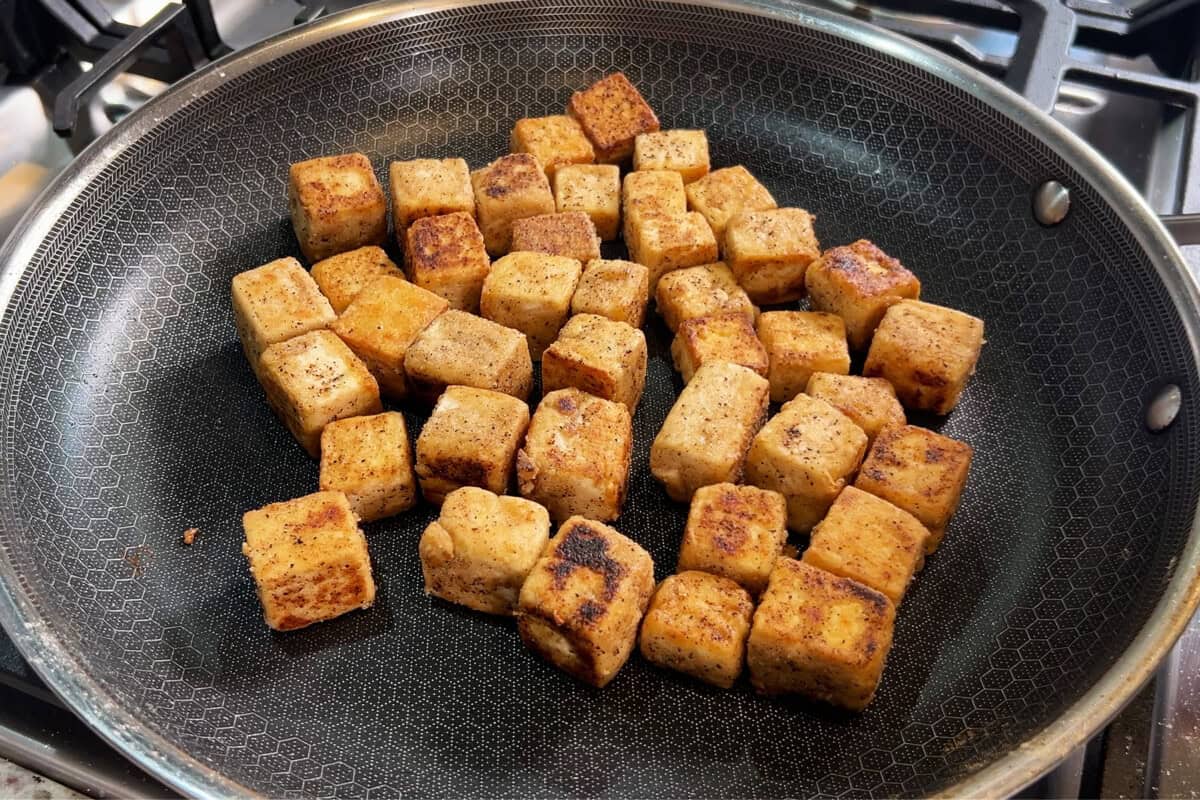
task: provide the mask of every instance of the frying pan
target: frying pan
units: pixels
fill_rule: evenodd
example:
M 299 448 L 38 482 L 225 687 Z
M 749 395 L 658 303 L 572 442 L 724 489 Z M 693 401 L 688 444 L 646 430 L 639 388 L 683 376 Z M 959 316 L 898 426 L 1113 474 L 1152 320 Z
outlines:
M 1002 795 L 1037 777 L 1100 726 L 1146 678 L 1197 605 L 1198 578 L 1197 290 L 1165 232 L 1129 186 L 1090 149 L 1009 91 L 929 50 L 840 16 L 727 2 L 604 1 L 517 3 L 382 4 L 351 11 L 275 38 L 186 79 L 87 150 L 41 199 L 3 251 L 0 333 L 3 498 L 0 510 L 0 619 L 35 669 L 83 719 L 145 769 L 186 794 L 544 796 Z M 631 75 L 669 127 L 706 127 L 716 165 L 744 163 L 786 204 L 811 209 L 826 246 L 869 236 L 921 276 L 926 298 L 985 318 L 989 343 L 960 407 L 945 420 L 919 420 L 973 445 L 977 456 L 960 513 L 899 611 L 894 647 L 877 700 L 859 716 L 808 703 L 711 690 L 633 659 L 605 691 L 587 689 L 522 649 L 511 623 L 469 613 L 423 596 L 415 541 L 435 510 L 427 507 L 366 527 L 380 590 L 376 608 L 289 635 L 265 628 L 240 549 L 242 511 L 313 491 L 318 470 L 271 415 L 236 342 L 227 286 L 234 273 L 297 250 L 286 216 L 286 165 L 314 155 L 361 149 L 383 175 L 389 159 L 461 154 L 475 167 L 504 152 L 514 118 L 561 111 L 570 92 L 617 68 Z M 650 549 L 660 578 L 671 572 L 686 513 L 648 476 L 648 444 L 679 390 L 661 321 L 651 320 L 648 389 L 634 419 L 637 437 L 628 503 L 616 526 Z M 1045 228 L 1032 217 L 1030 195 L 1051 178 L 1072 193 L 1067 219 Z M 1168 384 L 1181 389 L 1181 413 L 1158 434 L 1143 424 L 1147 408 Z M 179 542 L 188 527 L 202 531 L 190 549 Z M 405 407 L 414 434 L 424 412 Z

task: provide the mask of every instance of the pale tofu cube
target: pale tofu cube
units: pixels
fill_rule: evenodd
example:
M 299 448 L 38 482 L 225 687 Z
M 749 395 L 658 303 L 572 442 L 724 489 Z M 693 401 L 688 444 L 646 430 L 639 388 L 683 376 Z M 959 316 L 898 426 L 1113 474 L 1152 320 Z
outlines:
M 786 500 L 779 493 L 754 487 L 722 483 L 698 488 L 692 498 L 678 560 L 677 571 L 698 570 L 722 576 L 738 583 L 755 597 L 765 589 L 771 571 L 787 540 Z
M 582 262 L 600 258 L 600 240 L 590 217 L 585 212 L 566 212 L 530 217 L 514 222 L 513 231 L 512 250 L 536 252 L 571 258 Z
M 580 314 L 572 317 L 562 329 L 557 340 L 544 352 L 542 362 L 542 389 L 545 394 L 560 389 L 573 387 L 606 400 L 624 404 L 633 414 L 643 390 L 647 365 L 647 346 L 643 332 L 627 324 L 596 315 Z
M 379 276 L 403 277 L 403 272 L 387 255 L 381 247 L 371 245 L 332 256 L 314 264 L 311 270 L 312 277 L 336 314 L 341 314 L 364 287 Z
M 572 300 L 571 313 L 576 314 L 595 314 L 639 328 L 643 323 L 649 296 L 649 270 L 645 267 L 632 261 L 596 259 L 586 263 Z
M 381 414 L 336 420 L 326 425 L 321 437 L 319 485 L 322 491 L 339 491 L 345 494 L 357 516 L 364 521 L 371 521 L 394 515 L 411 508 L 416 503 L 416 482 L 413 472 L 411 451 L 403 415 L 397 412 L 386 412 Z
M 433 403 L 448 385 L 460 385 L 491 390 L 526 400 L 532 387 L 532 363 L 526 337 L 520 332 L 466 312 L 450 309 L 437 318 L 417 337 L 404 358 L 407 382 L 414 397 L 429 403 Z
M 622 185 L 621 211 L 623 222 L 623 237 L 628 245 L 635 235 L 635 223 L 643 217 L 656 215 L 678 217 L 687 213 L 687 199 L 682 178 L 677 172 L 666 170 L 652 170 L 628 173 L 624 178 Z
M 369 368 L 385 394 L 398 399 L 406 397 L 408 392 L 404 365 L 407 351 L 422 330 L 447 309 L 448 305 L 444 299 L 400 277 L 384 276 L 376 279 L 362 290 L 331 328 Z
M 383 244 L 387 236 L 387 200 L 367 157 L 359 152 L 345 155 L 318 158 L 290 165 L 288 195 L 292 225 L 301 250 L 308 261 L 315 262 L 362 246 Z
M 965 487 L 973 453 L 970 445 L 916 426 L 908 425 L 884 429 L 876 438 L 855 482 L 855 486 L 887 501 L 917 518 L 929 530 L 930 536 L 925 541 L 925 554 L 933 553 L 942 541 L 947 525 L 958 507 Z
M 626 493 L 633 438 L 630 411 L 622 404 L 602 399 L 573 388 L 547 393 L 533 414 L 524 445 L 517 453 L 517 476 L 521 495 L 545 505 L 554 520 L 562 520 L 575 514 L 603 521 L 617 519 Z
M 676 332 L 683 321 L 724 312 L 736 312 L 742 314 L 753 326 L 758 316 L 758 310 L 738 283 L 724 262 L 717 262 L 672 271 L 660 277 L 655 294 L 657 308 L 670 330 Z
M 512 153 L 530 153 L 543 165 L 547 176 L 552 182 L 558 169 L 562 166 L 574 164 L 592 164 L 595 160 L 595 153 L 589 140 L 576 120 L 566 115 L 554 115 L 543 117 L 518 119 L 510 136 L 510 149 Z
M 801 394 L 784 404 L 778 413 L 765 424 L 754 439 L 746 458 L 745 473 L 747 483 L 783 494 L 788 504 L 788 527 L 804 534 L 810 531 L 822 518 L 862 462 L 867 446 L 867 435 L 846 416 L 824 401 Z
M 633 164 L 634 170 L 671 170 L 679 173 L 686 185 L 708 174 L 710 167 L 708 140 L 704 130 L 671 130 L 638 135 L 635 141 Z
M 405 239 L 405 268 L 410 279 L 417 285 L 445 299 L 449 307 L 474 313 L 478 311 L 483 283 L 490 270 L 490 262 L 482 235 L 472 216 L 462 211 L 451 214 L 423 217 L 416 220 L 409 226 Z
M 906 416 L 891 384 L 882 378 L 872 378 L 823 372 L 813 372 L 804 390 L 809 395 L 823 400 L 838 409 L 863 429 L 871 443 L 884 428 L 906 424 Z
M 464 386 L 448 386 L 439 398 L 430 416 L 422 428 L 416 444 L 416 471 L 423 495 L 427 501 L 437 504 L 453 491 L 464 486 L 475 486 L 497 494 L 505 494 L 513 481 L 516 453 L 525 436 L 531 414 L 524 401 L 503 393 Z
M 570 165 L 561 167 L 555 172 L 553 183 L 556 208 L 559 213 L 576 212 L 586 213 L 592 221 L 600 238 L 606 241 L 616 238 L 619 230 L 621 185 L 619 168 L 615 165 Z
M 507 615 L 514 614 L 522 586 L 549 541 L 550 520 L 546 510 L 535 503 L 517 497 L 504 497 L 480 488 L 469 486 L 454 491 L 446 496 L 438 519 L 428 525 L 419 540 L 418 550 L 427 594 L 485 613 Z
M 679 216 L 645 215 L 638 217 L 633 225 L 633 238 L 626 241 L 631 259 L 646 266 L 650 273 L 650 289 L 655 292 L 659 278 L 672 270 L 714 262 L 718 254 L 717 242 L 711 229 L 702 216 L 696 213 L 688 213 Z
M 576 515 L 566 520 L 548 544 L 521 589 L 517 611 L 518 631 L 525 645 L 553 665 L 584 682 L 600 688 L 608 684 L 628 659 L 635 645 L 640 622 L 654 590 L 653 562 L 651 556 L 637 543 L 608 526 Z
M 756 212 L 744 212 L 730 219 L 725 230 L 724 243 L 725 260 L 738 281 L 753 301 L 762 304 L 776 304 L 798 300 L 805 293 L 805 274 L 811 262 L 820 256 L 820 248 L 813 227 L 813 217 L 806 210 L 795 208 L 782 208 Z
M 261 353 L 269 346 L 308 332 L 328 327 L 336 317 L 334 310 L 313 279 L 295 258 L 279 259 L 239 274 L 232 279 L 231 292 L 236 327 L 247 359 L 257 374 Z
M 389 168 L 393 226 L 397 243 L 403 248 L 408 227 L 419 218 L 457 213 L 475 214 L 475 195 L 472 187 L 470 169 L 463 158 L 419 159 L 391 163 Z
M 773 311 L 761 314 L 758 321 L 757 334 L 767 352 L 769 363 L 767 376 L 771 386 L 771 399 L 775 402 L 786 402 L 804 390 L 812 374 L 818 372 L 846 375 L 850 369 L 850 359 L 843 322 L 839 316 L 821 312 Z
M 656 114 L 637 89 L 623 73 L 617 72 L 607 76 L 586 89 L 572 94 L 567 109 L 568 114 L 578 121 L 594 148 L 597 160 L 602 163 L 616 164 L 628 159 L 633 153 L 635 139 L 640 134 L 659 130 L 660 124 Z
M 902 404 L 911 409 L 927 410 L 940 415 L 949 414 L 958 403 L 967 381 L 974 372 L 984 341 L 984 324 L 982 320 L 960 311 L 915 300 L 902 300 L 889 308 L 876 330 L 863 370 L 863 375 L 884 378 L 892 384 Z
M 308 453 L 315 458 L 319 455 L 321 435 L 326 425 L 334 420 L 382 412 L 378 383 L 367 367 L 338 336 L 328 330 L 316 330 L 268 347 L 260 358 L 260 376 L 269 404 Z
M 685 383 L 689 381 L 700 366 L 711 361 L 728 361 L 748 368 L 766 378 L 768 363 L 767 353 L 757 336 L 753 325 L 739 312 L 722 312 L 684 321 L 679 327 L 671 347 L 672 358 Z
M 902 299 L 919 299 L 921 282 L 897 260 L 867 240 L 859 240 L 849 245 L 831 248 L 809 266 L 805 279 L 810 305 L 813 309 L 837 314 L 844 319 L 851 348 L 857 351 L 866 349 L 875 330 L 889 307 Z
M 767 381 L 749 369 L 729 362 L 714 361 L 701 366 L 679 395 L 652 444 L 650 452 L 650 472 L 665 488 L 671 499 L 680 502 L 688 502 L 696 490 L 704 486 L 741 480 L 746 452 L 767 415 L 769 390 Z
M 770 193 L 744 166 L 739 165 L 715 170 L 686 186 L 686 195 L 689 207 L 704 216 L 719 241 L 724 243 L 726 227 L 731 220 L 742 212 L 764 211 L 776 208 L 777 204 Z
M 370 608 L 375 599 L 376 591 L 365 537 L 359 527 L 347 498 L 341 492 L 319 492 L 284 502 L 273 503 L 243 515 L 244 542 L 241 548 L 248 562 L 267 625 L 276 630 L 285 631 L 332 619 L 353 610 Z
M 669 576 L 656 588 L 641 627 L 640 650 L 646 661 L 661 667 L 678 671 L 720 688 L 730 689 L 741 673 L 754 605 L 749 594 L 734 581 L 708 573 L 692 571 Z
M 483 286 L 480 309 L 483 317 L 524 333 L 528 339 L 530 357 L 539 361 L 543 351 L 553 342 L 569 315 L 571 301 L 582 272 L 582 264 L 577 259 L 532 252 L 513 252 L 495 261 Z
M 557 208 L 541 163 L 533 155 L 521 153 L 503 156 L 485 167 L 470 173 L 475 198 L 477 219 L 489 254 L 496 257 L 510 251 L 513 221 L 531 216 L 554 213 Z
M 752 683 L 760 692 L 771 695 L 798 694 L 856 711 L 864 709 L 873 699 L 892 644 L 895 608 L 887 596 L 849 579 L 839 577 L 797 560 L 779 558 L 767 588 L 754 614 L 747 646 L 747 665 Z

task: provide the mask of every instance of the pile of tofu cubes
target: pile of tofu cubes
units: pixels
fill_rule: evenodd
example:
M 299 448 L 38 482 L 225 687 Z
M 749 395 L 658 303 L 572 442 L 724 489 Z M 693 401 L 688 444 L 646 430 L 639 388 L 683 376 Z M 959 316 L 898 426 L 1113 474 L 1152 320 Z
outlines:
M 872 700 L 890 648 L 896 607 L 957 508 L 972 455 L 970 446 L 906 422 L 905 408 L 947 415 L 955 406 L 983 345 L 983 323 L 969 314 L 919 301 L 920 281 L 897 260 L 866 240 L 821 251 L 808 211 L 778 207 L 770 192 L 743 166 L 710 170 L 707 138 L 698 130 L 661 131 L 654 111 L 624 75 L 616 73 L 573 95 L 565 115 L 518 120 L 508 154 L 472 172 L 463 159 L 424 159 L 390 164 L 391 224 L 404 268 L 387 256 L 388 202 L 368 160 L 360 154 L 318 158 L 291 166 L 288 198 L 296 236 L 312 270 L 287 257 L 235 276 L 231 296 L 244 352 L 273 409 L 320 467 L 319 492 L 246 513 L 244 549 L 269 626 L 287 631 L 372 605 L 375 590 L 362 522 L 399 514 L 423 499 L 442 508 L 417 545 L 428 594 L 486 613 L 515 616 L 521 639 L 546 660 L 591 685 L 608 684 L 638 646 L 646 660 L 728 689 L 748 664 L 751 684 L 765 694 L 798 693 L 856 710 Z M 640 544 L 613 528 L 629 486 L 632 422 L 646 380 L 647 342 L 641 328 L 650 297 L 674 337 L 670 354 L 685 384 L 651 446 L 650 471 L 673 501 L 691 504 L 674 574 L 655 586 L 653 559 Z M 403 415 L 383 408 L 381 397 L 433 409 L 411 449 Z M 601 259 L 600 242 L 623 237 L 630 260 Z M 538 361 L 543 394 L 532 413 L 528 402 Z M 867 352 L 862 376 L 850 375 L 851 351 Z M 810 538 L 802 557 L 788 542 L 789 531 Z

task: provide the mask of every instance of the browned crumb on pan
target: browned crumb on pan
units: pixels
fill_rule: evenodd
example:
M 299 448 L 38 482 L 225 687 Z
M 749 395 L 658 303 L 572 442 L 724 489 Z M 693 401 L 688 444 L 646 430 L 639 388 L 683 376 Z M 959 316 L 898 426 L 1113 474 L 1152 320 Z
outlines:
M 781 556 L 787 558 L 795 559 L 799 557 L 799 550 L 795 545 L 789 544 L 785 544 L 781 552 Z
M 199 532 L 198 528 L 193 527 L 185 530 L 182 536 L 182 541 L 184 545 L 189 546 L 193 544 Z

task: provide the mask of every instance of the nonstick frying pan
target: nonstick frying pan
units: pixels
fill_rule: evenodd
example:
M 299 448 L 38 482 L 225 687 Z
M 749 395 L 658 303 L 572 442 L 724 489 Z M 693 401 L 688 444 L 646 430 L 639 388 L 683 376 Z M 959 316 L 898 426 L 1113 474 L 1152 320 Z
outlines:
M 712 2 L 681 4 L 634 0 L 380 5 L 355 10 L 275 38 L 183 81 L 86 151 L 36 205 L 2 253 L 0 619 L 40 675 L 95 729 L 157 777 L 189 794 L 543 796 L 999 795 L 1017 790 L 1086 738 L 1143 682 L 1196 606 L 1198 587 L 1197 292 L 1176 250 L 1137 195 L 1090 149 L 1007 90 L 933 52 L 851 20 L 811 11 Z M 808 703 L 711 690 L 633 659 L 605 691 L 589 690 L 522 649 L 512 625 L 429 600 L 422 594 L 415 540 L 434 512 L 429 506 L 367 527 L 380 593 L 376 608 L 299 632 L 276 635 L 265 628 L 240 548 L 242 511 L 313 491 L 318 470 L 270 413 L 237 344 L 227 286 L 236 272 L 298 250 L 287 221 L 286 165 L 316 155 L 361 149 L 384 177 L 388 160 L 458 154 L 477 167 L 504 151 L 516 117 L 560 112 L 571 91 L 617 68 L 632 76 L 669 127 L 706 127 L 716 165 L 744 163 L 786 204 L 813 210 L 824 245 L 870 237 L 921 275 L 926 298 L 985 318 L 989 343 L 961 405 L 948 418 L 919 420 L 974 445 L 976 458 L 961 512 L 900 609 L 895 646 L 876 702 L 859 716 Z M 648 445 L 678 391 L 662 322 L 651 320 L 648 389 L 634 420 L 637 436 L 629 498 L 617 527 L 650 549 L 660 578 L 671 572 L 686 513 L 647 474 Z M 1066 220 L 1044 228 L 1031 214 L 1031 195 L 1047 179 L 1062 182 L 1073 200 Z M 1181 413 L 1164 432 L 1145 426 L 1146 409 L 1168 384 L 1180 388 Z M 202 531 L 191 548 L 179 542 L 188 527 Z M 405 407 L 414 433 L 424 412 Z

